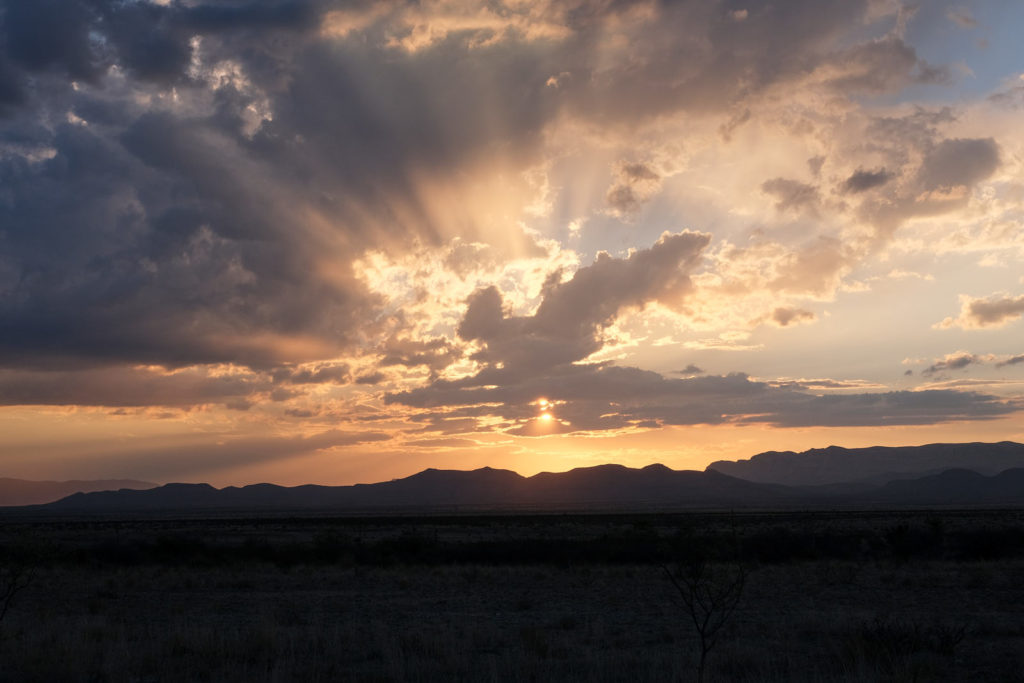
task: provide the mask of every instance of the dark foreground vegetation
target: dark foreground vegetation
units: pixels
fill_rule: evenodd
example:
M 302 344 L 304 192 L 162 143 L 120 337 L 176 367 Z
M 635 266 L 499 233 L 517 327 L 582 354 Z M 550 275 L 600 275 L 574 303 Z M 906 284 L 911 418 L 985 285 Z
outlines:
M 1024 681 L 1024 510 L 927 512 L 704 513 L 621 515 L 550 515 L 363 518 L 235 518 L 132 521 L 6 517 L 0 526 L 0 596 L 16 587 L 0 622 L 0 681 L 174 681 L 696 680 L 704 659 L 704 681 Z M 701 596 L 718 600 L 703 631 L 693 616 L 705 616 Z

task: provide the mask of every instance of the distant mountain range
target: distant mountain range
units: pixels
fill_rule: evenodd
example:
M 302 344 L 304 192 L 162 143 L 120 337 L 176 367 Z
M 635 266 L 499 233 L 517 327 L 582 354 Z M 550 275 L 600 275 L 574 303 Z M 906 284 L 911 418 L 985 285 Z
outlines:
M 713 462 L 707 469 L 754 482 L 802 486 L 827 485 L 848 483 L 884 484 L 892 480 L 918 477 L 951 469 L 967 469 L 985 475 L 993 475 L 1008 469 L 1024 467 L 1024 444 L 1009 442 L 993 443 L 933 444 L 914 447 L 876 447 L 849 449 L 833 446 L 801 452 L 764 452 L 746 460 Z
M 218 489 L 206 484 L 169 484 L 146 490 L 135 488 L 77 493 L 51 503 L 20 509 L 60 513 L 97 513 L 239 511 L 379 511 L 405 509 L 525 509 L 548 510 L 614 509 L 756 508 L 971 505 L 1024 505 L 1024 445 L 1006 442 L 995 444 L 940 444 L 909 448 L 817 449 L 801 453 L 764 453 L 745 461 L 712 463 L 705 471 L 677 471 L 658 464 L 634 470 L 620 465 L 604 465 L 524 477 L 512 471 L 486 468 L 469 471 L 427 469 L 409 477 L 381 483 L 346 486 L 307 485 L 292 487 L 264 484 Z
M 924 506 L 939 505 L 1024 505 L 1024 468 L 1016 468 L 988 477 L 966 469 L 951 469 L 936 475 L 927 476 L 922 478 L 891 481 L 865 499 L 884 504 Z
M 17 506 L 41 504 L 58 500 L 78 492 L 87 492 L 123 489 L 150 489 L 160 486 L 155 483 L 131 480 L 59 481 L 36 481 L 8 478 L 0 478 L 0 506 Z
M 409 477 L 381 483 L 346 486 L 325 486 L 309 485 L 290 487 L 265 484 L 217 489 L 207 484 L 169 484 L 149 491 L 125 490 L 76 494 L 40 508 L 53 511 L 80 512 L 188 510 L 292 510 L 331 509 L 362 510 L 412 508 L 512 508 L 575 509 L 595 507 L 641 508 L 664 507 L 772 506 L 795 502 L 799 497 L 785 487 L 748 482 L 712 471 L 676 471 L 659 464 L 636 470 L 619 465 L 602 465 L 557 473 L 543 473 L 526 478 L 512 471 L 486 468 L 469 471 L 427 469 Z

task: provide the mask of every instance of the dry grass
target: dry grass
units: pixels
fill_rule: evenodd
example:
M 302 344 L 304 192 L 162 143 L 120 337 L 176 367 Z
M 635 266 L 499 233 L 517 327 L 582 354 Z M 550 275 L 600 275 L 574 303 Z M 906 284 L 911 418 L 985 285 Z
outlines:
M 693 627 L 660 565 L 623 563 L 467 564 L 444 563 L 371 565 L 339 561 L 283 565 L 259 561 L 103 563 L 62 561 L 53 555 L 34 570 L 32 585 L 21 593 L 0 627 L 0 681 L 622 681 L 690 681 L 695 677 L 699 649 Z M 709 681 L 1021 681 L 1024 668 L 1024 560 L 877 559 L 859 560 L 822 559 L 753 564 L 740 604 L 709 661 Z M 63 529 L 61 544 L 74 536 Z

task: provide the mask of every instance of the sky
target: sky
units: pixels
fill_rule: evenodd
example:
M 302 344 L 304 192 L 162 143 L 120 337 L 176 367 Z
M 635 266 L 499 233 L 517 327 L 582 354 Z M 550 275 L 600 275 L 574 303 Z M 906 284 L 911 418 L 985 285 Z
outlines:
M 386 480 L 426 469 L 508 468 L 526 475 L 610 462 L 692 469 L 769 450 L 1024 439 L 1024 46 L 1024 4 L 1011 0 L 782 0 L 598 1 L 0 0 L 0 476 L 40 479 L 128 478 L 238 485 L 259 482 L 345 484 Z

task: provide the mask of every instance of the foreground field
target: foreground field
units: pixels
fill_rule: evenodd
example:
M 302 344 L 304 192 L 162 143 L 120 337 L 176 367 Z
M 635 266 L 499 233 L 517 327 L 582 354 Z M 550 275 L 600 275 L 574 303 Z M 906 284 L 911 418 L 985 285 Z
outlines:
M 708 661 L 709 681 L 1024 680 L 1024 525 L 1018 512 L 991 512 L 402 518 L 384 519 L 232 519 L 125 522 L 86 520 L 6 520 L 0 533 L 3 568 L 26 567 L 32 580 L 16 597 L 0 626 L 0 681 L 209 681 L 694 680 L 699 653 L 696 630 L 665 572 L 704 558 L 720 569 L 744 568 L 748 575 L 739 604 Z

